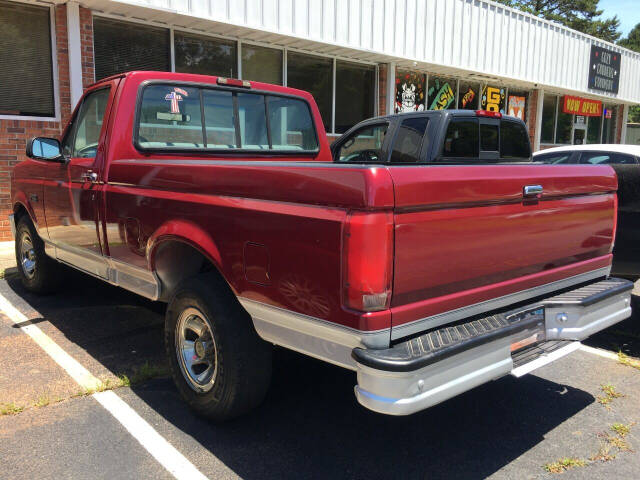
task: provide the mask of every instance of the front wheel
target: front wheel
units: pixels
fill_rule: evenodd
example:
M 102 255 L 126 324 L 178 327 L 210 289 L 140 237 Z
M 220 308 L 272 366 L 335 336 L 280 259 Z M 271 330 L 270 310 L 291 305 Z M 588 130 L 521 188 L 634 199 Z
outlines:
M 49 293 L 55 290 L 56 285 L 60 283 L 62 273 L 58 263 L 46 255 L 44 247 L 44 243 L 38 235 L 33 224 L 25 214 L 19 221 L 16 228 L 15 248 L 17 267 L 23 286 L 28 290 L 37 293 Z
M 195 412 L 216 421 L 225 421 L 244 414 L 261 403 L 268 389 L 271 376 L 271 346 L 260 338 L 254 329 L 249 315 L 244 311 L 226 285 L 216 274 L 208 273 L 183 282 L 177 289 L 168 307 L 165 322 L 165 345 L 175 383 L 182 397 Z

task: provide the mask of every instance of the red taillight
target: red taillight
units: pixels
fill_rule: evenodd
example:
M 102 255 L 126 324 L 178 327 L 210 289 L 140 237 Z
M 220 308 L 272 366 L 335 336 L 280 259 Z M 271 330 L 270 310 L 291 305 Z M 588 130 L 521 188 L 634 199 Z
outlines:
M 476 110 L 476 115 L 480 117 L 498 118 L 502 118 L 502 114 L 503 113 L 484 110 Z
M 247 88 L 251 88 L 251 84 L 249 81 L 245 81 L 237 79 L 226 78 L 222 77 L 218 77 L 217 79 L 217 83 L 219 84 L 238 87 Z
M 373 213 L 355 212 L 348 215 L 345 231 L 343 257 L 343 276 L 344 302 L 346 307 L 355 310 L 368 312 L 384 310 L 390 307 L 391 291 L 393 248 L 393 214 L 389 212 Z

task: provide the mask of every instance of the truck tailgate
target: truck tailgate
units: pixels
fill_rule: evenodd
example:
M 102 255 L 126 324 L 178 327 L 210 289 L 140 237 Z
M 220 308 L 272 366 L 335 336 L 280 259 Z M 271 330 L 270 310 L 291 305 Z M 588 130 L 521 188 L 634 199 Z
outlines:
M 605 275 L 610 264 L 615 225 L 617 178 L 609 166 L 553 165 L 529 165 L 428 166 L 389 166 L 395 189 L 395 251 L 392 308 L 392 339 L 401 338 L 446 323 L 504 306 Z M 542 186 L 540 197 L 524 198 L 524 186 Z

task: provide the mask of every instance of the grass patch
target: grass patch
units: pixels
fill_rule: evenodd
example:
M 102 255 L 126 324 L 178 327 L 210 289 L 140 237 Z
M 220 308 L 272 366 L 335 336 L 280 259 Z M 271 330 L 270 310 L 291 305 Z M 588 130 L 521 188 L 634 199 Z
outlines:
M 640 360 L 634 358 L 627 355 L 620 351 L 618 353 L 618 360 L 621 364 L 640 370 Z
M 14 403 L 8 403 L 6 404 L 0 404 L 0 416 L 17 414 L 23 411 L 24 407 L 23 406 L 19 406 Z
M 34 403 L 34 407 L 43 407 L 48 405 L 52 402 L 51 401 L 48 395 L 44 394 L 45 395 L 40 396 L 36 402 Z
M 597 454 L 592 455 L 589 459 L 592 462 L 607 462 L 615 459 L 615 455 L 610 453 L 611 449 L 611 444 L 607 443 L 602 446 Z
M 629 433 L 630 431 L 630 425 L 626 425 L 619 423 L 613 423 L 610 428 L 613 431 L 620 436 L 623 437 Z
M 119 374 L 116 382 L 109 379 L 103 381 L 97 388 L 79 390 L 79 391 L 71 397 L 89 396 L 96 393 L 134 385 L 142 383 L 150 379 L 166 375 L 168 375 L 168 370 L 163 367 L 149 364 L 149 362 L 146 362 L 139 367 L 134 367 L 131 375 Z
M 134 367 L 133 372 L 131 376 L 129 385 L 134 385 L 139 384 L 151 379 L 168 375 L 168 371 L 165 367 L 156 365 L 152 365 L 147 361 L 142 365 L 138 367 Z
M 608 408 L 613 399 L 617 398 L 624 397 L 624 395 L 616 390 L 614 386 L 610 384 L 604 384 L 600 386 L 600 390 L 606 395 L 604 396 L 597 397 L 597 401 Z
M 613 436 L 609 435 L 611 436 L 607 436 L 606 440 L 609 445 L 616 448 L 620 451 L 630 451 L 631 447 L 629 443 L 621 437 L 617 436 Z
M 555 462 L 544 465 L 545 470 L 553 474 L 558 474 L 573 468 L 580 467 L 584 467 L 587 463 L 583 460 L 578 458 L 572 457 L 567 457 L 559 459 Z

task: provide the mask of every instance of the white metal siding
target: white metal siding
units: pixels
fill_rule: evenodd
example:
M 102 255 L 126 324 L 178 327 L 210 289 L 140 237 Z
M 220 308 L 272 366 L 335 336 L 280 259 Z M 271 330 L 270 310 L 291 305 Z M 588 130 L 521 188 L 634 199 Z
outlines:
M 88 0 L 83 4 L 106 12 L 239 37 L 376 61 L 396 61 L 406 66 L 416 61 L 421 68 L 443 71 L 447 68 L 468 71 L 487 77 L 496 77 L 601 96 L 609 96 L 598 91 L 587 89 L 590 45 L 597 44 L 621 53 L 622 59 L 619 95 L 611 97 L 624 101 L 640 103 L 640 55 L 541 19 L 486 0 Z M 141 6 L 151 9 L 140 15 Z

